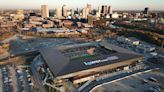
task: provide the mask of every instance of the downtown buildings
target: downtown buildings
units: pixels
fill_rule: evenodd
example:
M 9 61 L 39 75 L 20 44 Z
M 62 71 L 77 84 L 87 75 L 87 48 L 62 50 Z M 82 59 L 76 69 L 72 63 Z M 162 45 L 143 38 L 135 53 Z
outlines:
M 62 18 L 62 10 L 59 6 L 56 10 L 56 18 L 60 18 L 58 19 Z
M 42 18 L 48 18 L 49 16 L 49 10 L 48 5 L 41 5 L 41 14 Z
M 87 4 L 84 8 L 75 10 L 74 9 L 70 9 L 65 5 L 61 6 L 63 7 L 58 7 L 54 10 L 50 12 L 50 11 L 48 7 L 48 5 L 41 5 L 41 14 L 42 18 L 56 17 L 57 18 L 73 18 L 75 16 L 79 18 L 81 18 L 88 19 L 88 15 L 90 15 L 98 17 L 98 18 L 102 16 L 106 16 L 111 14 L 113 13 L 112 6 L 103 5 L 101 6 L 102 7 L 98 6 L 98 9 L 93 9 L 91 4 Z M 55 13 L 50 13 L 53 12 Z
M 25 18 L 25 21 L 19 24 L 22 26 L 17 25 L 21 28 L 18 28 L 25 33 L 32 32 L 31 34 L 39 34 L 38 32 L 42 33 L 36 29 L 40 28 L 45 29 L 54 28 L 54 29 L 59 28 L 63 28 L 72 30 L 73 28 L 76 31 L 82 28 L 83 29 L 84 27 L 87 31 L 90 28 L 94 27 L 103 26 L 109 27 L 109 26 L 111 22 L 110 20 L 125 19 L 129 19 L 129 21 L 138 20 L 143 17 L 145 17 L 144 16 L 143 12 L 137 13 L 118 12 L 113 12 L 112 7 L 113 6 L 105 5 L 104 5 L 96 7 L 97 9 L 90 4 L 88 4 L 83 8 L 71 9 L 65 5 L 61 6 L 63 7 L 58 7 L 55 9 L 50 9 L 49 10 L 48 5 L 43 5 L 41 6 L 41 10 L 36 11 L 34 10 L 27 11 L 25 10 L 20 10 L 16 11 L 15 10 L 16 14 L 10 14 L 10 18 L 11 17 L 14 23 L 14 21 L 16 22 Z M 55 34 L 60 34 L 58 33 L 66 34 L 63 32 L 69 32 L 68 30 L 64 31 L 58 32 L 54 30 L 50 30 L 46 31 L 44 29 L 42 35 L 43 34 L 47 35 L 48 34 L 54 35 Z M 150 20 L 148 24 L 154 24 L 154 22 Z M 5 22 L 3 22 L 4 25 L 1 24 L 1 26 L 5 26 Z M 148 9 L 144 10 L 147 12 Z
M 62 16 L 67 17 L 67 9 L 66 5 L 63 5 L 62 8 Z
M 82 83 L 92 79 L 95 79 L 104 75 L 114 70 L 115 71 L 122 69 L 120 70 L 126 70 L 130 68 L 143 59 L 143 57 L 139 55 L 138 55 L 129 54 L 121 52 L 120 54 L 121 49 L 116 48 L 113 48 L 117 46 L 112 47 L 112 45 L 108 46 L 107 46 L 103 44 L 86 44 L 88 45 L 84 44 L 77 44 L 74 46 L 68 46 L 60 47 L 60 48 L 56 50 L 57 49 L 46 48 L 40 51 L 40 54 L 35 58 L 34 63 L 36 69 L 40 74 L 42 78 L 48 79 L 45 84 L 50 81 L 48 80 L 50 79 L 58 85 L 62 85 L 65 81 L 69 80 L 75 84 Z M 35 16 L 35 14 L 29 16 L 29 21 L 24 21 L 23 24 L 24 29 L 27 28 L 31 29 L 34 28 L 38 29 L 36 30 L 31 30 L 39 34 L 39 36 L 43 36 L 50 37 L 50 36 L 57 37 L 65 37 L 62 35 L 77 35 L 83 32 L 83 30 L 79 30 L 79 32 L 77 32 L 77 30 L 82 28 L 88 28 L 89 30 L 89 26 L 78 26 L 78 24 L 82 24 L 94 25 L 93 21 L 100 20 L 99 24 L 97 25 L 103 24 L 101 19 L 98 18 L 106 19 L 110 19 L 110 15 L 112 15 L 112 18 L 118 18 L 119 15 L 116 13 L 112 14 L 112 7 L 108 7 L 107 5 L 103 5 L 101 10 L 101 7 L 98 8 L 98 10 L 95 10 L 97 14 L 92 13 L 92 9 L 91 5 L 88 4 L 82 11 L 78 9 L 74 14 L 74 10 L 70 10 L 66 8 L 66 4 L 61 7 L 57 8 L 56 11 L 53 16 L 49 16 L 49 10 L 47 5 L 42 5 L 41 10 L 41 12 L 40 16 L 39 14 Z M 79 19 L 78 22 L 71 20 L 72 18 L 76 13 L 78 15 L 77 19 Z M 18 10 L 16 14 L 24 15 L 24 12 L 22 10 Z M 108 26 L 110 22 L 104 21 L 104 26 L 105 24 Z M 79 20 L 82 19 L 87 20 L 87 22 L 83 22 Z M 68 16 L 72 17 L 68 19 Z M 61 29 L 59 28 L 64 28 L 66 29 Z M 30 50 L 28 49 L 24 48 L 26 49 L 24 50 Z M 75 29 L 76 30 L 71 30 L 71 29 Z M 98 17 L 95 15 L 99 15 Z M 50 84 L 54 84 L 52 83 L 50 82 Z M 87 32 L 84 31 L 86 34 Z M 50 34 L 52 35 L 47 35 Z

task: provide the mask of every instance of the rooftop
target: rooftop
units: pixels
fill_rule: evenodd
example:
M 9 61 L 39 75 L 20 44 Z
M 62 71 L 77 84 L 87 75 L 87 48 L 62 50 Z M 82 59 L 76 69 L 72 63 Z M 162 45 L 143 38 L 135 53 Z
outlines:
M 65 47 L 53 48 L 47 48 L 43 49 L 40 51 L 42 56 L 49 67 L 55 76 L 59 76 L 76 72 L 80 71 L 94 68 L 104 66 L 111 64 L 116 63 L 123 61 L 129 60 L 142 57 L 141 55 L 136 54 L 124 53 L 116 51 L 111 48 L 110 49 L 100 45 L 101 44 L 94 45 L 88 44 L 88 46 L 85 42 L 85 45 L 83 44 L 78 45 L 74 47 L 75 46 L 70 46 L 70 45 Z M 63 50 L 61 50 L 61 48 L 66 48 Z

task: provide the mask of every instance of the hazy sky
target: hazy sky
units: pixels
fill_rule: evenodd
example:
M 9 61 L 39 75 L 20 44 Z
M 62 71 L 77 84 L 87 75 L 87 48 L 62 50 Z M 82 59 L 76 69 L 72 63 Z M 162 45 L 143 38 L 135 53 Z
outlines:
M 164 10 L 164 0 L 0 0 L 0 8 L 7 9 L 16 9 L 14 8 L 19 9 L 40 9 L 40 5 L 45 4 L 47 4 L 48 5 L 50 9 L 54 9 L 54 8 L 62 6 L 64 4 L 66 4 L 68 8 L 78 8 L 76 7 L 80 8 L 84 7 L 88 3 L 92 5 L 92 7 L 97 8 L 98 5 L 104 5 L 102 4 L 110 5 L 112 6 L 114 10 L 142 10 L 146 7 L 150 7 L 151 10 Z

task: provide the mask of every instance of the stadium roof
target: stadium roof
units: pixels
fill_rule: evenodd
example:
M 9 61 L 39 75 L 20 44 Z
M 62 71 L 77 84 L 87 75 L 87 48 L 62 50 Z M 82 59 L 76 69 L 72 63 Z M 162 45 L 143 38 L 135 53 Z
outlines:
M 67 60 L 69 59 L 65 57 L 61 51 L 54 48 L 45 48 L 40 51 L 42 56 L 52 72 L 53 72 L 54 76 L 60 76 L 76 72 L 80 71 L 94 68 L 107 65 L 120 62 L 128 60 L 137 58 L 142 57 L 141 55 L 129 53 L 125 53 L 119 52 L 106 55 L 99 55 L 95 57 L 82 59 L 78 59 L 71 61 Z

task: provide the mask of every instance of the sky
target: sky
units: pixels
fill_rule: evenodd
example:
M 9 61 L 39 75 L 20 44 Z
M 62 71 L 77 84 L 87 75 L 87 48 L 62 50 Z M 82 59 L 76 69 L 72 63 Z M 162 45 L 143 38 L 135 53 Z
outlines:
M 100 5 L 110 5 L 112 6 L 114 10 L 142 10 L 146 7 L 149 7 L 151 11 L 152 10 L 164 10 L 164 0 L 0 0 L 0 9 L 40 9 L 41 5 L 45 4 L 49 6 L 50 9 L 55 9 L 57 7 L 61 7 L 64 3 L 68 8 L 72 9 L 71 8 L 75 9 L 76 8 L 80 8 L 85 7 L 87 3 L 91 4 L 93 8 L 98 9 L 96 8 Z

